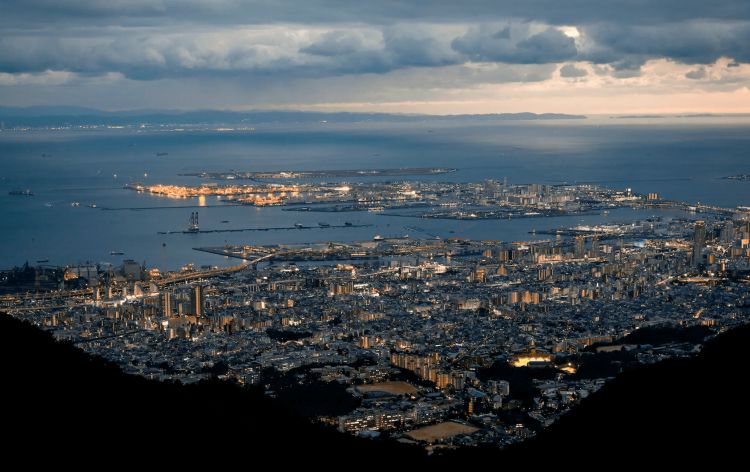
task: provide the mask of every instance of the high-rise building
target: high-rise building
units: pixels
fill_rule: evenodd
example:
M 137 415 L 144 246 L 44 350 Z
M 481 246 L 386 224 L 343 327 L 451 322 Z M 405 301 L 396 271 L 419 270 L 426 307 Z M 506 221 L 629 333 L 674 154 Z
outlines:
M 172 292 L 164 292 L 162 296 L 162 315 L 165 317 L 171 317 L 173 313 L 173 307 Z
M 591 244 L 591 256 L 595 258 L 600 256 L 600 245 L 598 236 L 594 236 L 592 239 Z
M 191 294 L 190 307 L 192 314 L 199 316 L 204 316 L 204 296 L 203 291 L 204 287 L 197 285 L 194 286 Z
M 692 266 L 696 268 L 700 266 L 702 263 L 703 248 L 705 244 L 706 232 L 705 222 L 700 220 L 695 222 L 695 229 L 693 245 L 692 252 Z
M 578 235 L 575 238 L 575 257 L 577 258 L 581 258 L 584 256 L 585 252 L 585 241 L 583 237 L 584 236 Z
M 733 222 L 729 219 L 722 230 L 721 237 L 722 241 L 728 243 L 732 242 L 734 239 L 734 226 Z

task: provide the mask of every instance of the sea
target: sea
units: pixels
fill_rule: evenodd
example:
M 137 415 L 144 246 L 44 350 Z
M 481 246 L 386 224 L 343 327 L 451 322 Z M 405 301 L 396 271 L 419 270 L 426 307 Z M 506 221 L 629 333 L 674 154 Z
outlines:
M 120 264 L 125 258 L 170 271 L 190 262 L 198 266 L 237 265 L 238 260 L 194 250 L 194 248 L 238 244 L 258 245 L 368 240 L 374 236 L 457 237 L 519 241 L 550 238 L 540 231 L 579 224 L 615 223 L 656 216 L 656 211 L 623 209 L 603 214 L 564 217 L 466 221 L 407 218 L 380 213 L 359 212 L 345 213 L 291 212 L 278 207 L 227 206 L 215 198 L 178 200 L 142 194 L 123 188 L 129 182 L 188 184 L 201 183 L 198 178 L 178 175 L 195 172 L 364 169 L 418 167 L 449 167 L 459 169 L 453 174 L 388 178 L 392 180 L 430 179 L 465 182 L 492 179 L 514 183 L 594 183 L 618 189 L 632 188 L 636 192 L 656 192 L 665 198 L 727 207 L 750 206 L 750 181 L 722 179 L 731 175 L 750 174 L 750 119 L 730 117 L 636 118 L 595 117 L 583 120 L 498 121 L 487 120 L 398 123 L 388 122 L 280 124 L 257 125 L 252 129 L 224 129 L 208 126 L 197 129 L 118 129 L 0 130 L 0 270 L 27 263 L 63 266 L 90 263 Z M 276 231 L 183 234 L 192 211 L 198 211 L 201 229 L 292 227 L 297 223 L 314 228 Z M 350 222 L 356 227 L 322 228 L 320 222 L 335 226 Z M 11 190 L 30 190 L 34 196 L 10 195 Z M 679 217 L 678 212 L 659 212 L 658 216 Z

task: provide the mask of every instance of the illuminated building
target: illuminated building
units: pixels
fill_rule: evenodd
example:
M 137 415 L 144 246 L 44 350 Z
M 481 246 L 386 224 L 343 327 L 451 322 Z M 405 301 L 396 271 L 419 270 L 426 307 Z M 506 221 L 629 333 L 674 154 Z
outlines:
M 173 306 L 172 293 L 168 292 L 164 292 L 162 296 L 162 316 L 167 317 L 171 317 L 173 313 Z
M 196 285 L 193 289 L 191 294 L 190 305 L 191 313 L 199 317 L 204 315 L 204 306 L 205 304 L 203 291 L 204 289 L 201 285 Z

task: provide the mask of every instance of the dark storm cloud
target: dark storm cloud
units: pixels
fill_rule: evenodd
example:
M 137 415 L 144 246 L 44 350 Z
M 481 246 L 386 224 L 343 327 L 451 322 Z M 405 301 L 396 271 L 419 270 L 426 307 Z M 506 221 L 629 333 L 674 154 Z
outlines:
M 513 29 L 507 26 L 499 30 L 487 25 L 471 28 L 466 34 L 455 39 L 452 44 L 453 49 L 465 55 L 473 61 L 484 62 L 497 62 L 527 64 L 559 62 L 575 58 L 577 51 L 574 40 L 560 31 L 551 27 L 547 27 L 541 31 L 534 33 L 530 31 L 528 26 L 523 24 Z
M 87 75 L 114 73 L 141 80 L 175 77 L 277 75 L 281 78 L 320 77 L 348 74 L 388 73 L 399 69 L 441 67 L 471 63 L 542 64 L 582 61 L 608 65 L 615 77 L 636 77 L 647 60 L 663 58 L 688 64 L 709 64 L 724 56 L 740 63 L 750 62 L 750 1 L 645 0 L 547 0 L 505 1 L 455 0 L 354 2 L 333 0 L 280 1 L 262 0 L 66 0 L 0 0 L 0 72 L 15 74 L 55 70 Z M 561 27 L 576 27 L 580 37 Z M 572 64 L 560 74 L 574 74 Z
M 315 56 L 322 56 L 329 60 L 325 66 L 332 71 L 362 73 L 385 72 L 406 67 L 430 67 L 452 65 L 462 63 L 462 58 L 448 47 L 427 34 L 418 34 L 397 28 L 388 28 L 381 32 L 365 34 L 361 31 L 334 31 L 327 33 L 311 44 L 298 50 L 302 53 Z
M 112 24 L 160 21 L 195 21 L 201 23 L 216 23 L 261 24 L 285 22 L 329 24 L 335 22 L 389 23 L 414 20 L 432 22 L 489 21 L 506 18 L 517 18 L 557 24 L 579 24 L 615 21 L 619 23 L 652 24 L 700 19 L 726 19 L 750 18 L 750 3 L 742 0 L 716 0 L 709 2 L 698 0 L 593 0 L 462 0 L 380 0 L 373 2 L 353 2 L 349 0 L 315 0 L 293 1 L 246 0 L 1 0 L 0 5 L 6 25 L 17 25 L 22 22 L 37 24 L 58 20 L 75 21 L 85 24 L 98 21 Z
M 442 44 L 435 38 L 426 33 L 418 34 L 391 28 L 384 32 L 384 43 L 385 49 L 396 65 L 403 66 L 419 66 L 423 67 L 452 65 L 463 62 L 463 58 L 450 49 L 447 44 Z
M 613 62 L 628 57 L 656 58 L 663 57 L 690 64 L 696 63 L 708 64 L 723 56 L 727 56 L 742 62 L 750 62 L 750 21 L 718 21 L 696 20 L 683 23 L 668 23 L 656 25 L 627 25 L 608 23 L 601 23 L 582 27 L 581 31 L 596 45 L 596 49 L 587 56 L 595 62 Z

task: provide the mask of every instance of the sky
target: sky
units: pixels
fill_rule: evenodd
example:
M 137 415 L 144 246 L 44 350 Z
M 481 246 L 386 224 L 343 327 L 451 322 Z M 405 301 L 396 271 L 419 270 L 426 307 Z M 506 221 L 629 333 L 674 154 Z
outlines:
M 381 0 L 365 2 L 346 0 L 0 0 L 0 106 L 71 105 L 113 110 L 147 109 L 284 109 L 444 114 L 538 112 L 595 114 L 750 113 L 750 0 Z

